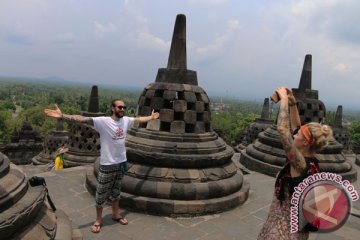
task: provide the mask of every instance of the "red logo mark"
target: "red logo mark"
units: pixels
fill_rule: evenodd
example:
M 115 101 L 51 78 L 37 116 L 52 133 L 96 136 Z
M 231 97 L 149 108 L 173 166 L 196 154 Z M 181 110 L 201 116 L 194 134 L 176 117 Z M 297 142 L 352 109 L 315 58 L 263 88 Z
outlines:
M 122 138 L 123 136 L 123 129 L 119 128 L 117 128 L 115 134 L 116 137 L 118 138 Z
M 308 191 L 303 195 L 302 204 L 302 210 L 303 216 L 308 223 L 314 227 L 321 231 L 327 232 L 335 230 L 342 226 L 346 221 L 350 213 L 350 202 L 348 197 L 345 191 L 339 186 L 332 183 L 324 182 L 320 182 L 310 187 Z

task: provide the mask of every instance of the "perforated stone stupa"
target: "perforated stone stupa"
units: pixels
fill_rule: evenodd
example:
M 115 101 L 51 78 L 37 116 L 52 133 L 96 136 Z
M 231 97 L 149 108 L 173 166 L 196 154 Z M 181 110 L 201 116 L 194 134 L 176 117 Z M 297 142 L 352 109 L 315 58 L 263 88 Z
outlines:
M 269 98 L 265 98 L 264 101 L 262 110 L 260 118 L 256 118 L 254 122 L 251 123 L 248 130 L 247 131 L 245 138 L 242 143 L 238 144 L 234 149 L 235 149 L 235 151 L 239 152 L 255 141 L 258 136 L 259 133 L 262 132 L 274 124 L 274 119 L 273 121 L 270 117 L 270 105 Z
M 343 126 L 343 109 L 342 105 L 339 105 L 336 110 L 334 122 L 331 126 L 333 130 L 333 134 L 336 141 L 343 145 L 344 150 L 345 149 L 349 149 L 350 145 L 350 134 L 346 127 Z
M 52 131 L 50 135 L 45 138 L 43 149 L 39 154 L 32 159 L 33 164 L 38 165 L 46 164 L 50 162 L 54 161 L 55 154 L 56 150 L 60 147 L 62 147 L 68 144 L 68 131 L 64 130 L 63 123 L 62 119 L 58 119 L 56 125 L 56 130 Z
M 249 169 L 273 176 L 275 176 L 285 163 L 286 158 L 285 151 L 283 150 L 279 135 L 275 124 L 259 134 L 254 143 L 249 145 L 246 149 L 241 152 L 240 162 Z M 296 99 L 300 117 L 302 124 L 313 121 L 314 122 L 323 122 L 326 112 L 324 103 L 318 99 L 318 91 L 311 89 L 312 55 L 306 55 L 298 89 L 294 88 L 292 90 Z M 350 162 L 346 158 L 346 156 L 342 153 L 343 147 L 341 144 L 334 139 L 332 139 L 329 143 L 316 157 L 319 161 L 320 171 L 333 172 L 338 174 L 350 181 L 355 181 L 357 177 L 357 173 Z
M 95 162 L 96 158 L 100 155 L 100 144 L 99 133 L 95 131 L 93 127 L 89 125 L 77 123 L 70 123 L 71 125 L 69 133 L 69 141 L 68 145 L 69 151 L 64 154 L 64 167 L 71 167 L 90 164 Z M 89 100 L 88 111 L 82 111 L 80 115 L 91 117 L 101 116 L 105 114 L 99 112 L 99 106 L 98 87 L 93 85 L 91 92 L 90 98 Z
M 226 144 L 211 128 L 211 116 L 209 99 L 206 93 L 198 84 L 196 71 L 187 70 L 186 55 L 186 20 L 185 15 L 178 15 L 176 19 L 167 68 L 159 68 L 155 82 L 146 86 L 138 101 L 138 114 L 144 116 L 149 115 L 153 109 L 160 112 L 160 118 L 138 126 L 129 130 L 126 143 L 128 162 L 128 172 L 122 182 L 121 206 L 135 210 L 159 215 L 182 216 L 201 215 L 219 212 L 235 207 L 242 203 L 248 198 L 249 184 L 243 180 L 243 176 L 231 159 L 234 153 L 231 147 Z M 87 185 L 91 192 L 95 188 L 98 165 L 88 170 Z
M 31 163 L 31 159 L 35 156 L 40 153 L 43 147 L 42 139 L 40 138 L 39 134 L 35 131 L 31 125 L 30 121 L 26 118 L 19 132 L 15 129 L 11 137 L 11 142 L 5 145 L 4 152 L 9 158 L 12 163 L 19 165 L 25 165 Z

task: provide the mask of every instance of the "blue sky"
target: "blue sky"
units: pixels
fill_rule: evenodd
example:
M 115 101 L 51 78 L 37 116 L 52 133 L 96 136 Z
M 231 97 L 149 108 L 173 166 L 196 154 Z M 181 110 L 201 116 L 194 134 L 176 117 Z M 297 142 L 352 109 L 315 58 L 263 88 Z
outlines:
M 0 75 L 38 78 L 59 77 L 68 80 L 98 84 L 112 84 L 142 88 L 155 81 L 157 70 L 167 66 L 169 51 L 176 15 L 182 12 L 187 17 L 187 65 L 188 69 L 197 71 L 199 85 L 210 94 L 216 93 L 242 99 L 261 100 L 270 95 L 277 86 L 285 85 L 295 89 L 298 85 L 305 54 L 312 54 L 313 70 L 313 89 L 318 90 L 320 99 L 328 106 L 343 105 L 345 111 L 350 108 L 360 109 L 358 105 L 360 98 L 360 1 L 352 0 L 224 0 L 0 0 Z

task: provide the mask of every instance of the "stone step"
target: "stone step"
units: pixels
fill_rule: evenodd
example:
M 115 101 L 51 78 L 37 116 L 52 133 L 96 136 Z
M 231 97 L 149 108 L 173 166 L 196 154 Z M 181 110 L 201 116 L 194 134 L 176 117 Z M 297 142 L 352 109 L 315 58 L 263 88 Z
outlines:
M 57 228 L 56 235 L 54 240 L 81 240 L 82 236 L 81 231 L 77 228 L 73 228 L 71 221 L 65 213 L 65 212 L 60 209 L 57 209 L 56 213 L 57 219 Z
M 20 199 L 26 193 L 28 186 L 28 184 L 26 180 L 25 175 L 22 170 L 17 167 L 16 165 L 12 164 L 10 164 L 10 169 L 9 173 L 2 177 L 0 183 L 0 211 L 3 211 L 10 207 Z

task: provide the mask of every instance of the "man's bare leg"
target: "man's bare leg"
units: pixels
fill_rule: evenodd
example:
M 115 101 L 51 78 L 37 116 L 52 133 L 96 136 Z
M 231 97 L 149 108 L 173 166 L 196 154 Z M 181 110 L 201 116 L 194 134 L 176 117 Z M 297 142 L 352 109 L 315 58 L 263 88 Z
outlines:
M 99 233 L 101 228 L 102 222 L 102 213 L 103 209 L 102 207 L 100 208 L 96 207 L 96 220 L 93 225 L 92 224 L 91 231 L 94 233 Z
M 128 223 L 128 222 L 124 217 L 119 214 L 119 200 L 114 200 L 116 201 L 112 201 L 112 218 L 113 220 L 118 222 L 123 225 L 127 225 Z

